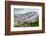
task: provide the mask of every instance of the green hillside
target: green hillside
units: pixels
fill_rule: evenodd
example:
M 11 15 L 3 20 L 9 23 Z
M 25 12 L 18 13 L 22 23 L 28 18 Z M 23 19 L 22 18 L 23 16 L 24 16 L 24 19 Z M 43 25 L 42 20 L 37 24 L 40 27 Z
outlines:
M 35 27 L 39 26 L 39 20 L 36 21 L 31 23 L 24 22 L 26 23 L 20 24 L 16 24 L 15 27 Z

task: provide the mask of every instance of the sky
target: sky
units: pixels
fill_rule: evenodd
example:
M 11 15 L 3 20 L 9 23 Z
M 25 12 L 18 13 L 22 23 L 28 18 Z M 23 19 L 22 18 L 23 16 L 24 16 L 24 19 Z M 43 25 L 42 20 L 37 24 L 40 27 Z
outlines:
M 27 8 L 14 8 L 14 12 L 15 16 L 17 14 L 24 14 L 30 12 L 36 12 L 38 14 L 39 13 L 39 9 L 35 9 Z

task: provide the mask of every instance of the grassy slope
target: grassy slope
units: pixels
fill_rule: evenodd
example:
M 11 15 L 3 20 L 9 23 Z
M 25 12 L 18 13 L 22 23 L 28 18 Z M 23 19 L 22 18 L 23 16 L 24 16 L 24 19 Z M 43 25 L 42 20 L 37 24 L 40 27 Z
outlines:
M 15 27 L 34 27 L 39 26 L 39 21 L 37 19 L 37 21 L 30 23 L 18 24 L 17 23 Z

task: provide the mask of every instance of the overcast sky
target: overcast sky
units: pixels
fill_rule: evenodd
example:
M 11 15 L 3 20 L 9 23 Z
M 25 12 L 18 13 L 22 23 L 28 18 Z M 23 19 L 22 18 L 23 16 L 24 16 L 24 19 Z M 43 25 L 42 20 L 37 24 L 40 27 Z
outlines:
M 17 14 L 24 14 L 30 12 L 37 12 L 38 15 L 39 11 L 38 9 L 34 9 L 26 8 L 14 8 L 14 13 Z

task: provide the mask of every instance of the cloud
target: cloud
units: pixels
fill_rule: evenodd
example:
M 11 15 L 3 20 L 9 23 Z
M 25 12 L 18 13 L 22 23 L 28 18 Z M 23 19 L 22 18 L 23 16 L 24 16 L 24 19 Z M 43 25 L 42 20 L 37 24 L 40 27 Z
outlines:
M 15 15 L 18 14 L 24 14 L 30 12 L 37 12 L 38 15 L 39 11 L 38 9 L 34 9 L 26 8 L 15 8 L 14 11 Z

